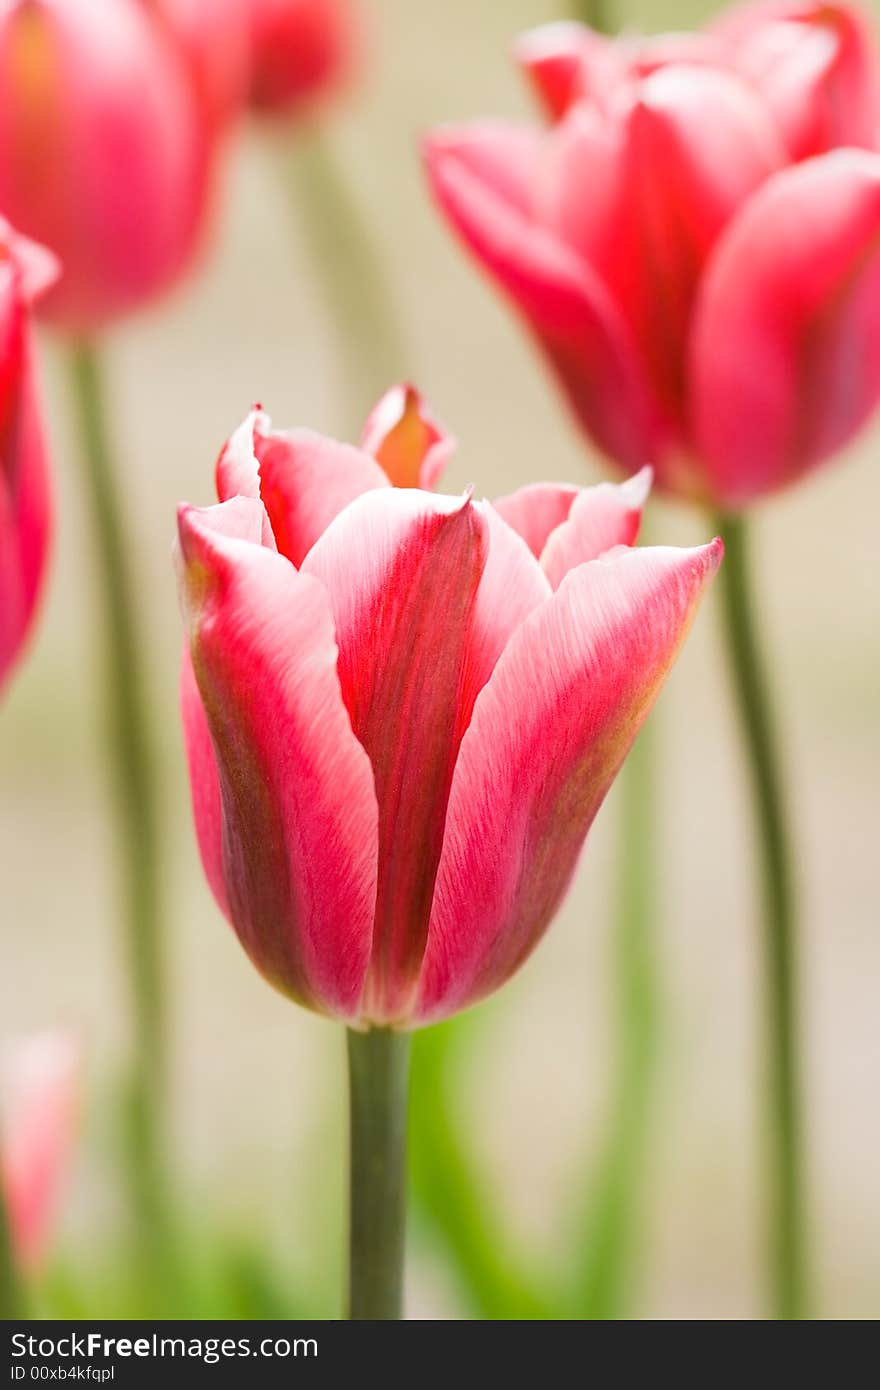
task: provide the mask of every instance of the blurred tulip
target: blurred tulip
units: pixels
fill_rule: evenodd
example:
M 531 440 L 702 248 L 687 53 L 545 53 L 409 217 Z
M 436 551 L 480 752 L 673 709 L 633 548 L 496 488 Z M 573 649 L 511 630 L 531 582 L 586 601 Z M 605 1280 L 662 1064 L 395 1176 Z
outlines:
M 204 231 L 213 180 L 216 142 L 192 61 L 141 0 L 2 0 L 0 7 L 0 206 L 16 225 L 57 252 L 63 264 L 63 276 L 41 306 L 47 318 L 72 332 L 90 332 L 147 302 L 169 287 L 191 263 Z
M 17 1265 L 28 1270 L 38 1267 L 43 1260 L 54 1223 L 58 1201 L 69 1164 L 77 1106 L 78 1054 L 74 1041 L 67 1034 L 53 1033 L 30 1037 L 15 1044 L 0 1061 L 0 1174 L 9 1217 L 13 1251 Z
M 873 412 L 880 391 L 880 153 L 833 147 L 840 142 L 870 144 L 877 129 L 878 60 L 861 19 L 849 10 L 802 6 L 780 21 L 781 6 L 730 19 L 707 34 L 612 42 L 570 24 L 527 36 L 518 53 L 556 122 L 546 131 L 489 122 L 436 131 L 425 144 L 428 175 L 439 205 L 458 234 L 523 315 L 559 378 L 581 426 L 600 449 L 625 470 L 649 460 L 662 489 L 734 509 L 799 478 L 846 444 Z M 766 49 L 782 55 L 776 65 L 755 56 Z M 821 39 L 824 66 L 812 61 Z
M 178 573 L 188 644 L 182 698 L 196 825 L 207 878 L 254 964 L 275 986 L 300 1003 L 350 1022 L 411 1027 L 448 1016 L 496 989 L 516 970 L 540 938 L 565 894 L 587 831 L 673 660 L 722 550 L 718 542 L 695 550 L 632 549 L 649 477 L 587 489 L 540 484 L 492 504 L 393 487 L 371 455 L 300 429 L 278 434 L 258 410 L 236 432 L 217 463 L 219 507 L 180 509 Z
M 246 98 L 250 76 L 250 0 L 141 0 L 164 25 L 185 56 L 210 129 L 224 129 L 240 114 Z
M 357 71 L 362 40 L 361 19 L 355 0 L 247 0 L 251 18 L 251 67 L 250 100 L 252 107 L 260 113 L 291 117 L 310 115 L 350 84 Z
M 53 255 L 17 234 L 0 218 L 0 597 L 0 687 L 4 682 L 30 630 L 43 576 L 51 528 L 51 500 L 44 435 L 38 399 L 29 306 L 54 280 L 58 270 Z

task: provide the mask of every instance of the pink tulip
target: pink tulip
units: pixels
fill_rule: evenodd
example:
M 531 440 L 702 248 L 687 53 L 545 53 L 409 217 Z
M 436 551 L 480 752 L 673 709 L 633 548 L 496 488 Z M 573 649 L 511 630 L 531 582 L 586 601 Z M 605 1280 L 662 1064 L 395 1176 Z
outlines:
M 500 987 L 531 952 L 563 899 L 587 831 L 667 673 L 721 552 L 720 541 L 694 550 L 632 549 L 650 477 L 586 489 L 541 483 L 492 504 L 393 487 L 372 455 L 301 429 L 279 434 L 257 409 L 232 437 L 217 465 L 220 506 L 180 509 L 178 566 L 187 644 L 182 700 L 196 827 L 208 882 L 256 967 L 294 1001 L 353 1023 L 411 1027 L 448 1016 Z M 403 387 L 378 409 L 399 418 Z
M 353 0 L 247 0 L 251 17 L 251 106 L 261 113 L 292 117 L 308 116 L 350 84 L 358 68 L 362 39 L 361 17 Z
M 874 410 L 880 389 L 880 152 L 834 146 L 841 142 L 868 145 L 877 129 L 877 58 L 863 23 L 853 11 L 815 6 L 789 7 L 782 21 L 778 7 L 729 19 L 707 34 L 612 42 L 571 24 L 527 36 L 517 52 L 555 121 L 549 130 L 491 122 L 436 131 L 426 143 L 427 172 L 438 204 L 465 244 L 515 305 L 542 347 L 588 437 L 626 471 L 650 461 L 664 490 L 736 508 L 801 477 L 847 443 Z
M 17 234 L 0 218 L 0 683 L 1 687 L 29 632 L 40 591 L 51 530 L 51 501 L 44 436 L 38 398 L 30 319 L 30 305 L 53 281 L 58 270 L 53 255 Z
M 216 143 L 192 63 L 165 24 L 157 21 L 145 0 L 0 0 L 0 207 L 23 231 L 55 250 L 63 264 L 63 276 L 41 306 L 47 318 L 70 330 L 87 333 L 155 298 L 188 268 L 201 241 L 213 183 Z
M 241 112 L 250 80 L 249 19 L 250 0 L 141 0 L 167 30 L 187 62 L 209 131 L 226 128 Z
M 33 1269 L 42 1263 L 70 1158 L 77 1104 L 78 1053 L 75 1043 L 66 1034 L 46 1034 L 27 1038 L 11 1049 L 0 1068 L 0 1173 L 9 1214 L 13 1249 L 23 1268 Z

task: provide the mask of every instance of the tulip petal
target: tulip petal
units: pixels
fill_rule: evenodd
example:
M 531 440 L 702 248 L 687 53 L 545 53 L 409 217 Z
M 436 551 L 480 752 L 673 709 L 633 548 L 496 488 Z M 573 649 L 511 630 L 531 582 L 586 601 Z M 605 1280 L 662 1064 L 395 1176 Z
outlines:
M 527 485 L 510 494 L 495 499 L 493 505 L 506 522 L 522 537 L 535 557 L 539 559 L 553 530 L 567 520 L 573 504 L 581 489 L 575 485 L 538 482 Z
M 547 114 L 555 120 L 563 116 L 574 103 L 586 96 L 601 101 L 618 76 L 624 71 L 623 45 L 616 44 L 584 25 L 574 21 L 558 21 L 543 25 L 520 36 L 514 46 L 514 57 L 529 79 Z
M 740 6 L 716 21 L 715 29 L 739 71 L 751 81 L 773 113 L 782 132 L 791 160 L 799 161 L 844 146 L 876 149 L 880 128 L 880 60 L 869 20 L 856 6 L 761 0 L 759 4 Z
M 389 487 L 389 479 L 372 457 L 363 451 L 322 436 L 310 430 L 273 431 L 268 416 L 255 409 L 233 435 L 217 461 L 217 490 L 221 502 L 236 495 L 262 498 L 278 550 L 298 567 L 324 530 L 345 506 L 366 491 Z
M 254 499 L 238 498 L 207 510 L 180 509 L 180 599 L 189 636 L 193 670 L 203 704 L 219 780 L 222 829 L 220 850 L 210 846 L 205 856 L 212 880 L 221 862 L 226 904 L 237 934 L 257 967 L 281 991 L 315 1009 L 348 1018 L 358 1016 L 370 949 L 376 886 L 377 812 L 370 760 L 354 735 L 340 690 L 332 615 L 322 586 L 261 543 L 263 507 Z M 212 788 L 193 787 L 195 803 L 208 807 L 199 835 L 217 832 Z M 191 766 L 204 770 L 203 732 L 188 718 Z
M 600 447 L 624 467 L 634 468 L 663 451 L 663 429 L 628 329 L 609 292 L 588 264 L 531 215 L 539 174 L 539 160 L 543 146 L 534 133 L 488 124 L 456 130 L 435 131 L 424 147 L 427 172 L 438 205 L 481 264 L 501 286 L 530 326 L 559 376 L 578 418 Z
M 375 405 L 364 427 L 361 439 L 361 448 L 376 459 L 393 486 L 433 490 L 453 453 L 456 441 L 434 419 L 421 394 L 411 385 L 404 383 L 390 388 Z
M 374 1021 L 395 1021 L 409 1010 L 423 954 L 459 731 L 459 696 L 476 598 L 487 555 L 487 523 L 470 502 L 411 489 L 393 489 L 360 497 L 335 520 L 305 559 L 302 573 L 320 580 L 331 600 L 339 649 L 339 677 L 354 731 L 371 759 L 379 809 L 379 859 L 375 925 L 365 1012 Z
M 455 770 L 416 1016 L 420 1024 L 442 1018 L 474 1002 L 504 982 L 531 951 L 555 912 L 573 873 L 584 838 L 677 653 L 704 587 L 720 561 L 721 543 L 692 550 L 661 549 L 621 550 L 571 571 L 553 597 L 531 615 L 514 636 L 477 701 Z
M 869 416 L 880 398 L 880 155 L 857 151 L 840 151 L 805 162 L 776 176 L 748 202 L 723 237 L 707 271 L 695 317 L 691 346 L 692 411 L 695 443 L 709 470 L 709 488 L 716 499 L 735 507 L 799 477 L 845 444 Z
M 683 418 L 686 385 L 683 363 L 691 316 L 700 276 L 717 238 L 746 197 L 786 161 L 782 144 L 767 112 L 745 82 L 737 76 L 701 66 L 673 65 L 660 69 L 642 82 L 630 119 L 624 183 L 624 207 L 617 231 L 618 253 L 608 279 L 645 354 L 657 392 L 676 422 Z
M 541 566 L 554 589 L 558 588 L 567 573 L 579 565 L 596 558 L 618 546 L 632 546 L 636 540 L 653 476 L 651 468 L 646 468 L 622 484 L 604 483 L 581 489 L 570 510 L 568 518 L 551 533 L 540 558 Z

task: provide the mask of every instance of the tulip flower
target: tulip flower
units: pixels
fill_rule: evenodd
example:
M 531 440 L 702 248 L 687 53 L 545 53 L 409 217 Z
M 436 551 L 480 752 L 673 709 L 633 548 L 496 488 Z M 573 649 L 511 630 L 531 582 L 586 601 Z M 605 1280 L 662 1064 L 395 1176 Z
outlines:
M 32 1036 L 17 1042 L 0 1061 L 0 1246 L 5 1228 L 1 1215 L 5 1212 L 8 1229 L 10 1270 L 3 1282 L 11 1283 L 10 1272 L 35 1273 L 45 1258 L 70 1157 L 77 1104 L 78 1051 L 74 1042 L 67 1034 L 51 1033 Z M 7 1301 L 11 1301 L 11 1288 L 7 1290 Z
M 852 440 L 880 399 L 880 260 L 880 154 L 864 147 L 876 141 L 880 68 L 860 19 L 848 11 L 804 6 L 793 20 L 721 24 L 701 38 L 616 43 L 571 26 L 528 37 L 518 53 L 556 120 L 546 131 L 494 122 L 437 130 L 426 141 L 426 165 L 437 203 L 459 236 L 519 311 L 540 344 L 587 436 L 624 471 L 652 462 L 660 489 L 734 509 L 796 481 Z M 764 50 L 782 51 L 777 63 L 758 61 Z M 828 61 L 813 63 L 817 47 Z
M 0 6 L 0 207 L 22 231 L 50 247 L 62 261 L 65 273 L 40 307 L 47 320 L 76 333 L 89 333 L 155 299 L 188 268 L 202 240 L 213 182 L 215 143 L 184 52 L 142 0 L 5 0 Z
M 632 547 L 650 477 L 584 489 L 541 483 L 491 504 L 392 486 L 376 457 L 304 430 L 277 433 L 256 409 L 232 438 L 217 462 L 218 506 L 180 509 L 178 571 L 187 645 L 181 696 L 195 818 L 205 876 L 256 968 L 290 999 L 361 1030 L 379 1030 L 375 1048 L 388 1048 L 386 1029 L 406 1030 L 450 1016 L 499 988 L 530 954 L 565 896 L 587 831 L 667 673 L 722 551 L 718 542 L 692 550 Z M 392 393 L 374 415 L 367 436 L 389 440 L 375 421 L 408 394 Z
M 853 6 L 774 2 L 731 10 L 699 34 L 610 41 L 578 25 L 554 25 L 521 39 L 516 53 L 550 120 L 546 128 L 489 121 L 438 130 L 426 142 L 426 166 L 436 201 L 458 235 L 520 314 L 541 347 L 585 435 L 610 462 L 627 471 L 646 461 L 653 464 L 660 489 L 715 509 L 727 552 L 722 589 L 727 641 L 752 779 L 763 879 L 773 1151 L 771 1173 L 771 1262 L 777 1314 L 803 1318 L 809 1305 L 796 997 L 796 929 L 793 864 L 774 726 L 748 577 L 746 507 L 802 478 L 848 445 L 872 417 L 880 396 L 880 58 L 867 19 Z
M 255 110 L 264 114 L 291 117 L 314 114 L 316 108 L 335 98 L 351 81 L 357 70 L 361 46 L 360 17 L 354 0 L 246 0 L 250 15 L 251 62 L 250 101 Z
M 44 572 L 51 529 L 51 501 L 46 450 L 37 388 L 30 320 L 31 305 L 50 286 L 58 270 L 53 255 L 15 232 L 0 218 L 0 596 L 0 687 L 4 682 L 30 631 Z

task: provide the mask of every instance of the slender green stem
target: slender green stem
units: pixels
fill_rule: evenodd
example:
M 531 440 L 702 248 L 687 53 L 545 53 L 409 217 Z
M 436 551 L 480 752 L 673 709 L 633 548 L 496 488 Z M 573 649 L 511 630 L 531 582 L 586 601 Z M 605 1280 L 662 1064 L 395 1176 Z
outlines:
M 374 402 L 392 383 L 413 372 L 401 342 L 396 313 L 397 295 L 388 283 L 382 257 L 355 194 L 323 130 L 315 126 L 286 135 L 279 149 L 283 180 L 291 207 L 304 235 L 329 322 L 334 326 L 337 353 L 350 418 L 348 425 L 355 438 Z
M 615 27 L 612 22 L 610 10 L 610 0 L 572 0 L 571 9 L 574 18 L 587 25 L 598 32 L 605 33 L 611 33 Z
M 803 1158 L 801 1086 L 797 1010 L 797 948 L 793 866 L 777 738 L 749 580 L 747 524 L 741 516 L 720 515 L 717 526 L 727 548 L 719 579 L 732 680 L 747 751 L 753 792 L 763 888 L 763 932 L 765 961 L 766 1041 L 769 1088 L 768 1115 L 770 1150 L 769 1215 L 772 1280 L 776 1317 L 791 1320 L 808 1317 L 809 1289 Z
M 24 1313 L 24 1304 L 17 1266 L 13 1249 L 6 1201 L 0 1181 L 0 1320 L 10 1321 L 21 1318 Z
M 348 1048 L 350 1099 L 350 1211 L 349 1318 L 357 1320 L 396 1320 L 402 1317 L 403 1277 L 407 1193 L 406 1172 L 406 1143 L 410 1045 L 409 1035 L 378 1029 L 363 1033 L 348 1031 Z
M 138 627 L 130 543 L 125 534 L 123 507 L 115 479 L 106 424 L 103 387 L 97 351 L 92 343 L 83 340 L 70 351 L 71 386 L 81 441 L 84 491 L 91 511 L 103 612 L 101 626 L 104 649 L 108 756 L 116 803 L 116 818 L 124 876 L 127 971 L 134 1023 L 134 1053 L 128 1116 L 128 1159 L 132 1203 L 142 1261 L 155 1268 L 164 1205 L 162 1117 L 165 1066 L 164 987 L 158 892 L 157 794 L 143 674 L 145 640 Z
M 607 1127 L 586 1215 L 581 1259 L 576 1282 L 577 1316 L 605 1320 L 629 1317 L 638 1284 L 638 1241 L 647 1173 L 651 1115 L 658 1053 L 659 997 L 655 943 L 658 891 L 656 857 L 655 732 L 649 723 L 641 732 L 621 774 L 616 911 L 611 934 L 614 1022 L 615 1029 L 614 1062 Z

